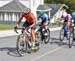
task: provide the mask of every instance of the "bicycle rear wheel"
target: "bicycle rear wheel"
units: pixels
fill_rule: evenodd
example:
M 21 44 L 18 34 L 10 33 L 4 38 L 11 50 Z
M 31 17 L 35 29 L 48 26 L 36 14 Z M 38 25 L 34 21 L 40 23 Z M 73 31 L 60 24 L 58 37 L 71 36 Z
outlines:
M 18 54 L 21 56 L 24 56 L 26 51 L 27 51 L 27 42 L 25 40 L 25 36 L 22 34 L 21 33 L 18 37 L 16 44 Z
M 44 43 L 47 44 L 49 42 L 50 38 L 50 30 L 49 29 L 45 30 L 48 32 L 43 32 L 43 35 L 42 35 Z
M 42 39 L 41 34 L 41 33 L 42 32 L 38 31 L 36 33 L 36 41 L 40 43 L 41 43 L 41 39 L 42 41 L 41 37 Z
M 74 35 L 74 31 L 72 30 L 70 30 L 69 37 L 69 48 L 71 48 L 73 44 Z

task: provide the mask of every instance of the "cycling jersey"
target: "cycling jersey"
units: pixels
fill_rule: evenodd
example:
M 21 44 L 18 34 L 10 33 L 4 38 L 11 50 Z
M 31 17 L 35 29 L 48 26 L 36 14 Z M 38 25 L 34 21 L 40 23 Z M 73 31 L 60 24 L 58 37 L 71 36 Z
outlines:
M 20 23 L 22 18 L 24 17 L 25 18 L 27 22 L 31 24 L 31 23 L 35 22 L 36 19 L 34 15 L 32 15 L 34 14 L 30 12 L 27 17 L 26 14 L 23 12 L 21 16 L 19 22 L 18 20 L 18 25 Z
M 38 17 L 38 19 L 41 18 L 42 22 L 43 23 L 47 21 L 49 21 L 49 16 L 47 14 L 43 14 L 43 15 Z
M 69 22 L 71 19 L 71 15 L 69 14 L 68 13 L 66 17 Z
M 64 18 L 64 22 L 71 21 L 71 15 L 69 14 L 64 15 L 66 16 L 62 15 L 62 18 Z
M 74 24 L 75 24 L 75 14 L 74 16 L 73 14 L 71 19 Z

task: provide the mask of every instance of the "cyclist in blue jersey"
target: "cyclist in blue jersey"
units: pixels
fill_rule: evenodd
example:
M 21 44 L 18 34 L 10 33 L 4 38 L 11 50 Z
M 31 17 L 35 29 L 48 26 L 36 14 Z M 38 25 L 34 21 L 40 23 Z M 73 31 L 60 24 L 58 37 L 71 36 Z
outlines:
M 48 30 L 49 19 L 50 21 L 48 14 L 43 11 L 42 13 L 41 11 L 39 16 L 38 17 L 38 21 L 40 17 L 42 21 L 41 22 L 40 26 L 42 26 L 42 31 L 46 30 L 47 28 Z

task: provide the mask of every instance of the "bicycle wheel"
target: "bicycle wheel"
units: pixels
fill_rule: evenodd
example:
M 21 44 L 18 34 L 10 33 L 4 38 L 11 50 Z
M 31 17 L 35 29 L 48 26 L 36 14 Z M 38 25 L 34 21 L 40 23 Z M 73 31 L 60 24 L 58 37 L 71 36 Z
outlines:
M 16 45 L 18 54 L 21 56 L 25 55 L 25 53 L 27 49 L 27 42 L 25 40 L 25 36 L 22 34 L 21 33 L 18 37 Z
M 75 42 L 75 29 L 73 33 L 74 33 L 73 41 Z
M 36 41 L 40 43 L 41 43 L 41 33 L 42 32 L 38 31 L 36 33 Z
M 61 43 L 64 39 L 64 29 L 61 29 L 60 32 L 60 41 Z
M 46 45 L 49 41 L 50 39 L 50 30 L 48 28 L 45 33 L 44 31 L 43 33 L 42 37 L 43 35 L 43 40 Z
M 71 29 L 69 35 L 68 33 L 69 37 L 69 48 L 71 48 L 73 44 L 74 33 Z

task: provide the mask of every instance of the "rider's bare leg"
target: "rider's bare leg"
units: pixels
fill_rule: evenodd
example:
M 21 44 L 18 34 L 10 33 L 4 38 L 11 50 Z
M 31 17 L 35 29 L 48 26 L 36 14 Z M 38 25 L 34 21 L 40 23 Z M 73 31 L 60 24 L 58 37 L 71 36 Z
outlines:
M 32 39 L 32 45 L 35 46 L 35 30 L 33 29 L 31 29 L 31 33 Z

